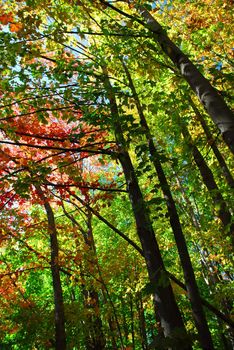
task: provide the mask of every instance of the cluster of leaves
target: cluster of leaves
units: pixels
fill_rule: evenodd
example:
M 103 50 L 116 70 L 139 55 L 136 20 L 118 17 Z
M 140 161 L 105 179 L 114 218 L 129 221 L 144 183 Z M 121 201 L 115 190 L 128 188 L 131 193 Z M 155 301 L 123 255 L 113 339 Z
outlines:
M 161 340 L 151 297 L 151 286 L 148 282 L 144 260 L 129 242 L 139 246 L 133 215 L 128 200 L 125 180 L 118 158 L 119 152 L 127 150 L 131 156 L 167 269 L 182 280 L 181 267 L 168 216 L 166 202 L 152 163 L 136 104 L 123 63 L 128 67 L 158 151 L 160 160 L 176 202 L 201 294 L 226 314 L 231 313 L 233 271 L 231 261 L 231 244 L 218 215 L 220 209 L 219 204 L 213 205 L 212 199 L 194 162 L 191 143 L 197 146 L 211 170 L 228 207 L 233 207 L 233 196 L 210 146 L 214 141 L 222 151 L 229 169 L 234 170 L 231 158 L 216 129 L 210 122 L 170 61 L 161 51 L 150 32 L 140 24 L 136 6 L 147 5 L 142 1 L 115 2 L 119 5 L 117 12 L 104 1 L 39 0 L 22 2 L 14 0 L 6 11 L 7 2 L 1 9 L 1 44 L 4 49 L 1 54 L 0 159 L 1 194 L 0 199 L 2 228 L 0 234 L 0 284 L 1 296 L 0 347 L 16 349 L 54 348 L 53 311 L 54 307 L 50 259 L 49 237 L 45 204 L 50 204 L 54 211 L 59 244 L 58 261 L 63 289 L 68 349 L 84 349 L 103 337 L 107 349 L 147 349 L 149 344 L 154 348 L 171 346 L 170 339 Z M 229 101 L 231 48 L 229 38 L 230 5 L 228 1 L 222 2 L 216 0 L 211 10 L 206 0 L 200 3 L 175 1 L 169 4 L 147 4 L 148 9 L 168 29 L 171 36 L 194 59 L 201 69 Z M 195 349 L 199 349 L 186 292 L 173 283 L 173 289 L 191 336 Z M 116 140 L 115 116 L 111 115 L 109 92 L 105 84 L 105 69 L 109 77 L 118 105 L 121 125 L 125 142 L 120 145 Z M 218 324 L 214 315 L 207 314 L 216 347 L 223 349 L 221 333 L 230 335 L 226 325 Z M 203 116 L 215 140 L 208 140 L 197 114 Z M 184 124 L 192 138 L 187 138 L 182 134 Z M 214 35 L 219 28 L 219 39 Z

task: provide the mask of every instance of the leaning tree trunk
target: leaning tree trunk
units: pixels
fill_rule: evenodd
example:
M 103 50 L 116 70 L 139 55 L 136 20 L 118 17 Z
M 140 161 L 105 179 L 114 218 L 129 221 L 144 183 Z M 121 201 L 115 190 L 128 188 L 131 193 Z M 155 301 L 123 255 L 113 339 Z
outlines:
M 77 199 L 81 204 L 89 209 L 92 213 L 109 227 L 127 242 L 144 258 L 144 254 L 142 249 L 134 242 L 130 239 L 122 232 L 115 227 L 110 223 L 95 210 L 91 207 L 83 200 L 75 194 L 68 191 L 70 195 Z M 202 304 L 211 312 L 215 315 L 221 320 L 231 327 L 234 328 L 234 322 L 225 315 L 222 313 L 212 305 L 202 298 Z M 185 285 L 173 275 L 171 273 L 167 272 L 170 279 L 181 288 L 185 291 L 187 291 Z M 160 318 L 156 315 L 156 321 Z M 155 308 L 155 314 L 158 312 Z M 116 319 L 116 323 L 118 323 L 117 321 Z M 66 273 L 68 273 L 67 270 Z
M 196 116 L 200 122 L 207 138 L 208 143 L 213 151 L 219 164 L 219 165 L 224 177 L 225 177 L 226 181 L 231 188 L 234 188 L 234 179 L 224 159 L 217 146 L 216 145 L 215 141 L 204 118 L 198 109 L 190 96 L 188 96 L 188 98 L 190 105 L 195 113 Z
M 200 259 L 203 270 L 204 279 L 206 283 L 209 288 L 210 294 L 212 295 L 216 284 L 223 279 L 223 275 L 222 266 L 220 269 L 219 265 L 214 267 L 212 263 L 208 258 L 209 254 L 206 249 L 200 247 L 199 243 L 193 242 L 194 247 L 198 252 L 200 256 Z M 186 207 L 189 213 L 189 215 L 193 223 L 197 230 L 201 233 L 202 229 L 200 223 L 197 219 L 192 207 L 192 204 L 187 196 L 178 176 L 174 173 L 181 193 L 186 204 Z M 231 326 L 229 326 L 229 339 L 227 339 L 222 322 L 216 314 L 216 316 L 220 331 L 220 337 L 224 345 L 224 350 L 229 350 L 233 347 L 227 347 L 233 337 L 233 330 Z M 225 311 L 225 314 L 230 314 L 232 308 L 230 303 L 227 299 L 223 299 L 220 304 L 221 308 Z M 225 279 L 227 278 L 225 275 Z
M 172 289 L 155 236 L 147 209 L 146 209 L 144 201 L 130 157 L 125 147 L 125 141 L 123 135 L 119 117 L 117 104 L 115 98 L 106 70 L 104 67 L 104 84 L 107 92 L 107 96 L 109 100 L 116 140 L 119 147 L 119 155 L 118 157 L 121 163 L 126 180 L 129 196 L 133 211 L 136 223 L 137 231 L 142 247 L 147 267 L 150 282 L 153 288 L 153 292 L 154 302 L 157 307 L 161 323 L 165 336 L 176 340 L 175 333 L 178 328 L 184 333 L 186 338 L 186 332 L 180 312 L 176 303 Z M 185 345 L 182 340 L 181 348 L 191 349 L 190 345 Z M 160 283 L 163 279 L 164 283 Z
M 184 53 L 171 41 L 162 27 L 150 13 L 142 6 L 135 5 L 136 8 L 142 16 L 143 20 L 133 16 L 117 8 L 110 3 L 104 0 L 100 0 L 101 3 L 107 7 L 111 8 L 122 15 L 132 19 L 149 29 L 153 34 L 154 39 L 158 42 L 163 51 L 173 62 L 177 67 L 182 75 L 191 87 L 216 125 L 220 130 L 224 140 L 234 155 L 234 117 L 232 112 L 229 108 L 220 94 L 200 72 Z
M 156 171 L 166 202 L 170 223 L 172 228 L 180 258 L 181 264 L 183 270 L 187 292 L 191 303 L 193 315 L 199 336 L 199 339 L 203 349 L 213 349 L 213 345 L 211 336 L 203 308 L 192 265 L 188 251 L 186 242 L 174 200 L 171 193 L 170 188 L 165 175 L 160 161 L 160 157 L 156 148 L 140 102 L 138 95 L 127 67 L 124 61 L 122 61 L 123 66 L 128 79 L 129 85 L 133 95 L 140 119 L 141 125 L 144 131 L 148 144 L 150 155 Z
M 201 153 L 197 147 L 192 143 L 192 139 L 190 133 L 185 125 L 181 125 L 181 131 L 186 141 L 187 146 L 189 147 L 193 155 L 194 160 L 197 166 L 202 177 L 203 181 L 209 192 L 213 200 L 215 205 L 219 208 L 217 214 L 223 225 L 225 231 L 225 235 L 229 237 L 232 244 L 234 247 L 234 223 L 232 223 L 232 216 L 228 209 L 228 207 L 218 187 L 211 170 L 207 164 Z
M 63 295 L 60 277 L 59 256 L 59 249 L 57 236 L 57 232 L 54 215 L 53 211 L 47 199 L 46 199 L 42 190 L 39 186 L 35 186 L 40 197 L 43 201 L 47 216 L 48 222 L 48 231 L 50 236 L 51 258 L 50 265 L 51 263 L 51 268 L 53 287 L 54 298 L 55 312 L 55 346 L 56 350 L 65 350 L 66 348 L 65 318 L 64 313 Z
M 143 18 L 148 29 L 153 32 L 154 39 L 159 43 L 163 51 L 173 62 L 177 67 L 182 75 L 189 84 L 203 105 L 210 116 L 221 132 L 224 140 L 232 152 L 234 154 L 234 115 L 225 102 L 223 98 L 213 86 L 210 83 L 199 71 L 183 52 L 171 41 L 162 27 L 148 11 L 143 6 L 139 6 L 139 11 Z

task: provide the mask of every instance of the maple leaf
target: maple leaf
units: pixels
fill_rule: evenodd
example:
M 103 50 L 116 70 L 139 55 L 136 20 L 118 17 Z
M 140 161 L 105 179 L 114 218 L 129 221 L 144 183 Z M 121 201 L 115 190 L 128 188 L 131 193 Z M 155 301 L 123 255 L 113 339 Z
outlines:
M 0 23 L 4 25 L 6 25 L 10 22 L 14 20 L 13 19 L 12 13 L 7 13 L 9 14 L 4 14 L 0 15 Z
M 13 32 L 17 32 L 21 30 L 23 26 L 22 25 L 21 23 L 11 23 L 10 26 L 10 31 Z

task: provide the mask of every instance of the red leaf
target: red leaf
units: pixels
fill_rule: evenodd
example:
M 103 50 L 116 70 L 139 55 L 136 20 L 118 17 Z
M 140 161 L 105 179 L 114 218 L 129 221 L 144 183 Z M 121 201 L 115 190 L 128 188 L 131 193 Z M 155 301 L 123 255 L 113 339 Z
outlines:
M 0 15 L 0 23 L 4 24 L 2 25 L 6 25 L 10 22 L 14 20 L 13 19 L 12 13 L 10 13 L 6 14 Z

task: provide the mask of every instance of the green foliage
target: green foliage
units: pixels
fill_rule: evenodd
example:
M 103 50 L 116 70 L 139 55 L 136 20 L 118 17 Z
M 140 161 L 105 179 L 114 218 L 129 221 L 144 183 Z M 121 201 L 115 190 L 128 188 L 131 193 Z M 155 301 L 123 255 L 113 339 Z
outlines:
M 218 146 L 230 172 L 234 170 L 233 161 L 216 128 L 211 122 L 168 57 L 164 54 L 147 27 L 141 25 L 137 6 L 143 4 L 168 31 L 170 36 L 190 58 L 226 99 L 231 104 L 231 45 L 229 24 L 231 13 L 229 2 L 216 0 L 211 8 L 205 0 L 199 3 L 191 1 L 158 2 L 155 10 L 153 2 L 113 2 L 113 6 L 128 14 L 130 18 L 96 1 L 5 1 L 1 10 L 0 56 L 1 60 L 1 112 L 0 159 L 1 193 L 0 200 L 2 228 L 0 234 L 0 248 L 1 260 L 0 309 L 2 316 L 0 323 L 0 349 L 49 349 L 54 347 L 54 301 L 51 271 L 51 248 L 45 204 L 49 202 L 54 213 L 59 246 L 58 262 L 63 291 L 68 349 L 87 349 L 89 343 L 96 341 L 102 330 L 107 349 L 123 348 L 135 350 L 148 347 L 154 349 L 181 349 L 192 342 L 195 350 L 200 348 L 186 292 L 173 283 L 173 290 L 184 319 L 189 335 L 181 334 L 180 329 L 172 338 L 160 338 L 160 328 L 155 320 L 152 296 L 156 288 L 168 286 L 167 274 L 163 271 L 160 278 L 153 283 L 148 280 L 145 260 L 130 244 L 118 235 L 118 230 L 140 247 L 135 222 L 127 192 L 132 183 L 126 182 L 118 155 L 128 150 L 144 197 L 146 211 L 150 216 L 166 269 L 182 281 L 183 274 L 168 215 L 167 203 L 154 168 L 146 133 L 139 114 L 139 103 L 143 110 L 151 135 L 177 207 L 201 295 L 225 314 L 232 314 L 233 286 L 232 246 L 229 234 L 231 222 L 224 229 L 218 215 L 222 202 L 213 203 L 213 195 L 221 193 L 229 211 L 233 212 L 233 189 L 226 181 L 224 173 L 211 147 L 212 143 Z M 218 190 L 208 191 L 193 157 L 193 145 L 198 148 L 213 174 Z M 216 348 L 224 349 L 221 337 L 221 330 L 227 339 L 231 337 L 227 326 L 219 324 L 212 313 L 206 314 Z M 133 95 L 122 59 L 128 68 L 139 102 Z M 122 129 L 124 143 L 116 142 L 116 126 L 119 122 Z M 116 99 L 119 115 L 111 113 L 111 92 Z M 204 119 L 214 140 L 208 139 L 198 115 Z M 107 72 L 112 88 L 108 90 L 105 84 L 104 67 Z M 185 126 L 190 134 L 185 137 L 183 133 Z M 37 192 L 40 185 L 44 196 Z

